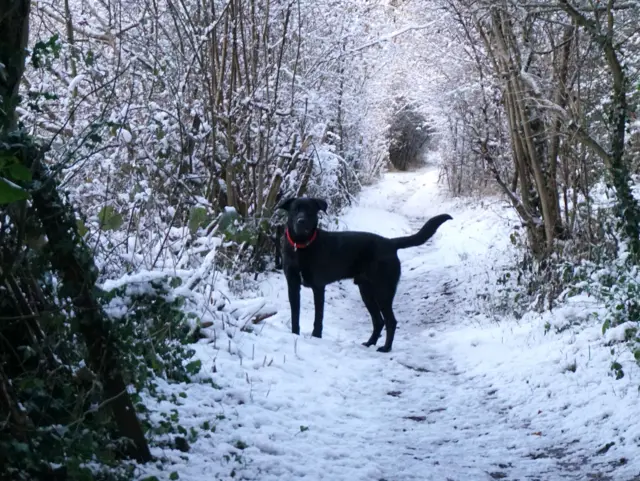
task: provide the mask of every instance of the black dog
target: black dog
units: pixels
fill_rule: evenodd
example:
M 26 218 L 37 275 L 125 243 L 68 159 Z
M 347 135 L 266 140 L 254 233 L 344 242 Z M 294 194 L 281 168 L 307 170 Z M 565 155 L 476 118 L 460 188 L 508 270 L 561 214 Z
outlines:
M 440 225 L 453 218 L 447 214 L 441 214 L 430 219 L 416 235 L 390 239 L 372 233 L 360 232 L 329 232 L 317 228 L 319 210 L 326 212 L 328 202 L 314 198 L 288 198 L 277 207 L 288 212 L 287 226 L 283 240 L 283 269 L 287 280 L 292 319 L 292 332 L 299 335 L 300 297 L 300 286 L 311 287 L 313 291 L 315 310 L 313 337 L 322 337 L 325 286 L 342 279 L 353 279 L 372 318 L 373 332 L 369 340 L 363 344 L 368 347 L 376 344 L 381 334 L 383 326 L 386 327 L 386 342 L 378 351 L 387 353 L 391 350 L 397 323 L 392 308 L 393 301 L 401 272 L 397 250 L 422 245 L 436 232 Z

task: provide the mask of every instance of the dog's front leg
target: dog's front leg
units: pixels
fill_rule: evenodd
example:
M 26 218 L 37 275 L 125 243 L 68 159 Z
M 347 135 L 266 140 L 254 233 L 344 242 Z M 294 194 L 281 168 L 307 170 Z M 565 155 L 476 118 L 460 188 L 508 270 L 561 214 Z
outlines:
M 287 280 L 289 301 L 290 305 L 292 326 L 291 324 L 292 333 L 299 335 L 300 333 L 300 325 L 299 321 L 300 317 L 300 290 L 301 284 L 299 275 L 296 271 L 292 273 L 287 273 L 286 278 Z
M 313 337 L 322 338 L 323 322 L 324 301 L 325 297 L 325 290 L 324 285 L 320 287 L 313 287 L 314 303 L 315 312 L 314 323 L 314 328 L 312 334 Z

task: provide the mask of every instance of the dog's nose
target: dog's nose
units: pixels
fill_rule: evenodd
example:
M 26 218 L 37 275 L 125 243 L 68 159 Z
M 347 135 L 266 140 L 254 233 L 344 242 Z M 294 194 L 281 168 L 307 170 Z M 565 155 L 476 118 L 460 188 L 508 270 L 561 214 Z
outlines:
M 296 220 L 296 224 L 298 225 L 302 225 L 304 224 L 304 220 L 303 218 L 299 218 Z

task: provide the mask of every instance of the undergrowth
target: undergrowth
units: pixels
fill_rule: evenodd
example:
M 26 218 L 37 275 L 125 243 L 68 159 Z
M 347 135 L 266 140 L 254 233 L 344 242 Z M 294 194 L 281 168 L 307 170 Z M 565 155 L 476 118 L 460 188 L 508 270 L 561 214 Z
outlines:
M 527 312 L 535 311 L 552 310 L 571 298 L 580 295 L 586 295 L 593 298 L 603 307 L 582 319 L 583 323 L 593 319 L 600 323 L 607 344 L 611 349 L 612 360 L 610 368 L 617 380 L 624 377 L 624 367 L 618 359 L 617 354 L 620 349 L 629 349 L 640 366 L 640 269 L 630 261 L 624 250 L 625 245 L 615 227 L 615 221 L 608 209 L 602 208 L 595 212 L 597 229 L 595 235 L 597 242 L 586 243 L 579 233 L 571 240 L 557 243 L 555 253 L 543 262 L 536 262 L 517 231 L 510 236 L 520 255 L 520 260 L 502 271 L 497 282 L 497 295 L 491 300 L 492 308 L 520 320 Z M 552 332 L 551 325 L 546 325 L 545 333 Z M 555 328 L 554 333 L 562 332 L 565 328 Z
M 51 315 L 41 324 L 45 332 L 43 352 L 37 353 L 27 346 L 20 347 L 23 364 L 22 372 L 12 372 L 13 386 L 26 416 L 33 423 L 23 443 L 8 430 L 0 430 L 0 478 L 19 481 L 33 479 L 101 480 L 110 481 L 132 479 L 134 466 L 122 460 L 123 444 L 111 419 L 100 382 L 85 363 L 86 351 L 72 329 L 73 313 L 63 308 L 55 315 Z M 190 345 L 198 339 L 198 319 L 188 308 L 184 297 L 172 293 L 181 281 L 175 276 L 149 282 L 127 284 L 98 296 L 112 319 L 110 334 L 116 342 L 120 366 L 151 445 L 172 445 L 184 448 L 198 437 L 199 431 L 195 429 L 187 430 L 181 427 L 177 413 L 160 413 L 160 420 L 151 416 L 146 407 L 145 397 L 172 400 L 158 386 L 158 382 L 179 383 L 192 382 L 201 369 L 201 361 L 192 359 L 194 352 Z

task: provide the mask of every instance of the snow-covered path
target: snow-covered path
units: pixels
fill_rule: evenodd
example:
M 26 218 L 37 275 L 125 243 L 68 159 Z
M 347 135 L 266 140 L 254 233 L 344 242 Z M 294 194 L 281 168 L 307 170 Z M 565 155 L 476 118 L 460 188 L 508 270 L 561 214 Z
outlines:
M 510 213 L 500 202 L 477 206 L 447 200 L 432 167 L 415 173 L 387 173 L 381 183 L 365 188 L 357 204 L 342 215 L 340 229 L 373 231 L 391 237 L 415 232 L 431 215 L 447 212 L 453 216 L 425 246 L 401 251 L 403 273 L 395 305 L 398 328 L 392 353 L 383 354 L 359 345 L 370 336 L 371 321 L 352 282 L 336 283 L 327 290 L 323 340 L 311 338 L 313 306 L 310 290 L 302 290 L 301 337 L 291 335 L 286 287 L 282 274 L 268 276 L 261 283 L 262 294 L 279 312 L 248 332 L 237 329 L 222 340 L 197 346 L 208 373 L 215 367 L 215 381 L 224 389 L 213 391 L 191 386 L 181 410 L 181 422 L 186 428 L 217 419 L 216 435 L 196 441 L 188 455 L 167 451 L 156 453 L 177 463 L 180 479 L 325 480 L 329 481 L 514 480 L 606 479 L 628 481 L 640 472 L 639 461 L 634 458 L 640 427 L 623 419 L 635 410 L 632 385 L 612 384 L 600 351 L 590 348 L 599 342 L 597 324 L 573 334 L 573 339 L 544 337 L 544 323 L 561 322 L 540 316 L 525 323 L 483 321 L 479 311 L 484 296 L 493 294 L 498 267 L 508 261 Z M 555 315 L 563 318 L 580 315 L 589 305 L 577 305 Z M 596 452 L 609 442 L 617 443 L 602 454 Z M 576 373 L 566 368 L 575 361 Z

